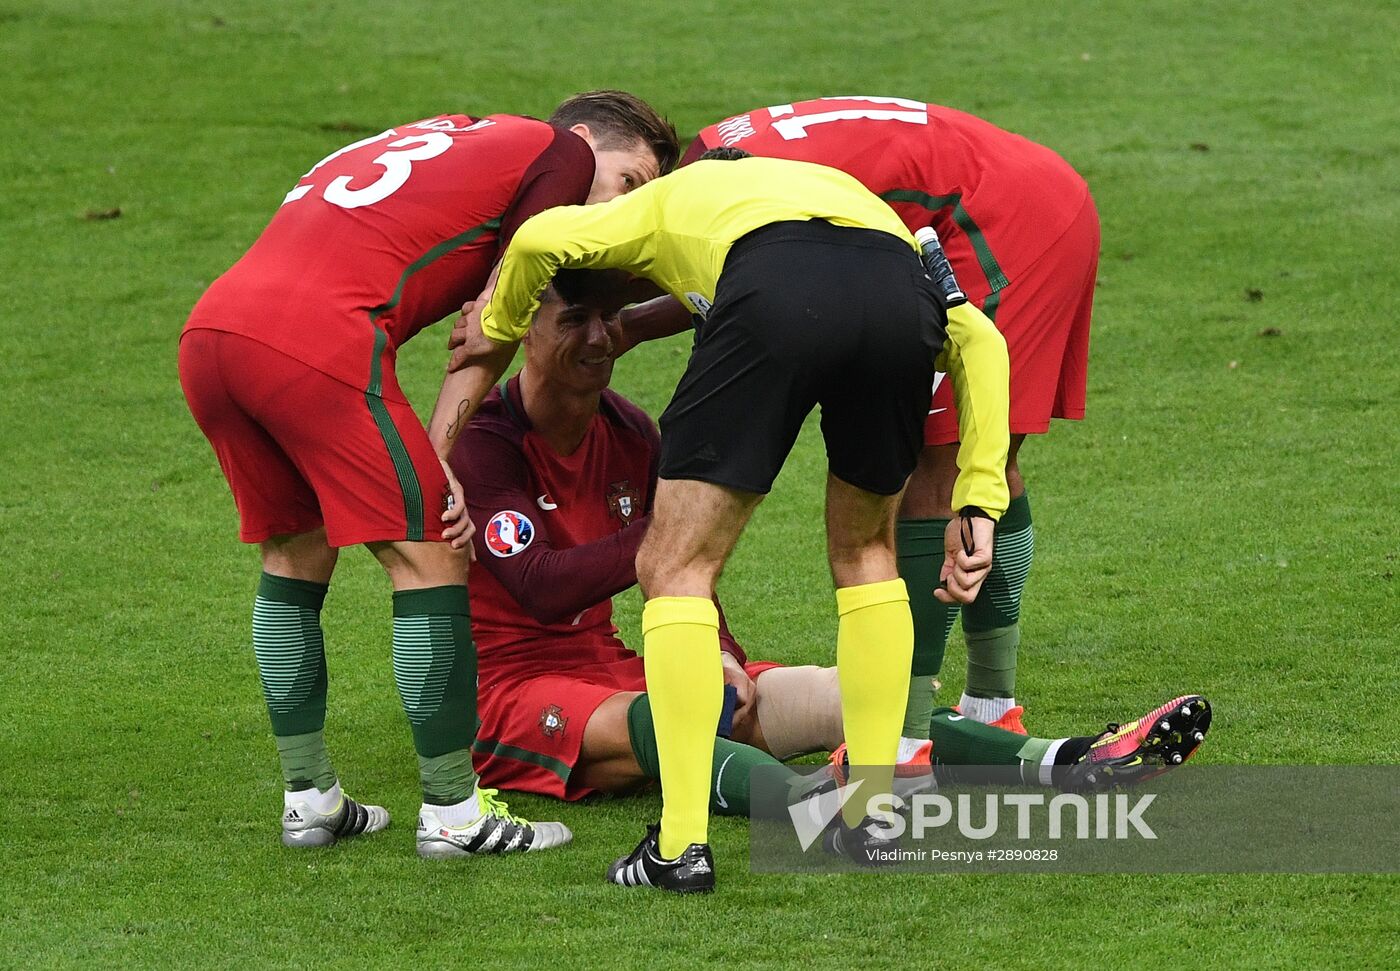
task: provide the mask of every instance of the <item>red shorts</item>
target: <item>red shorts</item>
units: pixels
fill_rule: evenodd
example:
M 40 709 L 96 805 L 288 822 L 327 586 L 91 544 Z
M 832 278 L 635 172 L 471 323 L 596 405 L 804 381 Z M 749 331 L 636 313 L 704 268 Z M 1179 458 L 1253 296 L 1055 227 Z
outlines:
M 999 292 L 993 320 L 1007 341 L 1010 364 L 1010 433 L 1035 434 L 1047 432 L 1051 418 L 1082 419 L 1084 415 L 1090 323 L 1100 244 L 1099 222 L 1093 200 L 1086 194 L 1084 205 L 1068 229 L 1055 242 Z M 939 373 L 925 427 L 925 445 L 946 445 L 960 440 L 951 384 Z M 986 277 L 969 247 L 958 248 L 949 253 L 957 279 L 973 302 L 984 309 L 990 292 Z M 995 253 L 998 240 L 988 238 L 988 245 Z
M 597 708 L 616 693 L 646 691 L 643 659 L 615 639 L 594 645 L 553 642 L 539 650 L 512 651 L 512 661 L 498 673 L 488 671 L 482 677 L 478 692 L 479 735 L 473 747 L 474 766 L 486 786 L 549 795 L 571 801 L 597 791 L 571 782 L 570 776 L 579 759 L 585 726 Z M 774 662 L 749 662 L 744 668 L 751 678 L 779 665 Z M 534 652 L 537 662 L 527 659 Z
M 246 336 L 201 329 L 185 332 L 179 346 L 179 375 L 192 415 L 213 446 L 240 513 L 240 539 L 253 544 L 277 535 L 306 533 L 325 525 L 329 545 L 339 547 L 375 541 L 442 540 L 441 512 L 449 492 L 446 477 L 420 420 L 407 403 L 372 396 Z

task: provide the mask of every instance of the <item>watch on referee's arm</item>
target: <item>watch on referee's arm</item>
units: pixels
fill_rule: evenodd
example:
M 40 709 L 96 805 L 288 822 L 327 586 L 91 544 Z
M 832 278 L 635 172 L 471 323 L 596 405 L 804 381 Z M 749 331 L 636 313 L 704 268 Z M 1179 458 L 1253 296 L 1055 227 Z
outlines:
M 964 551 L 970 556 L 975 552 L 976 546 L 971 521 L 975 519 L 984 519 L 995 523 L 997 519 L 979 506 L 973 505 L 967 505 L 958 510 L 958 515 L 960 522 L 960 536 Z

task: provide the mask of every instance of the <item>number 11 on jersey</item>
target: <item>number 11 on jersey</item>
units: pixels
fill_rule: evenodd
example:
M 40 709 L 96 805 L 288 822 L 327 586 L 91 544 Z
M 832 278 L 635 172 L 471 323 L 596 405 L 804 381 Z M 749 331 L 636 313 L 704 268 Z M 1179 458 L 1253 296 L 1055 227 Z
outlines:
M 843 108 L 805 115 L 796 115 L 792 104 L 771 107 L 767 110 L 773 120 L 772 127 L 785 141 L 807 138 L 807 129 L 813 126 L 845 120 L 859 120 L 892 121 L 923 125 L 928 124 L 928 112 L 926 103 L 898 98 L 854 97 L 821 98 L 824 101 L 863 103 L 872 107 Z M 874 107 L 874 105 L 888 105 L 893 107 Z

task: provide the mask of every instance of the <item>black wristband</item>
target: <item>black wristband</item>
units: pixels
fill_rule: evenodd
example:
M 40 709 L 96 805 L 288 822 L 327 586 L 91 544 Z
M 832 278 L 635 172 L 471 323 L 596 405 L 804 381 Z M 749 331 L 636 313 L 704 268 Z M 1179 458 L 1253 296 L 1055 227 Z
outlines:
M 959 514 L 963 519 L 979 518 L 991 520 L 995 518 L 978 506 L 972 505 L 968 505 L 959 510 Z

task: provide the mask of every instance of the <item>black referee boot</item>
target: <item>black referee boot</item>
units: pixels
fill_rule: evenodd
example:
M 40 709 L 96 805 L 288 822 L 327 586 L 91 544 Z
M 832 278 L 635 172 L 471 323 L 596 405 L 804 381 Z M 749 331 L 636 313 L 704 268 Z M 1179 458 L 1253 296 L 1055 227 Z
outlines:
M 711 892 L 716 888 L 713 857 L 708 844 L 690 844 L 680 856 L 672 860 L 663 859 L 659 851 L 660 824 L 647 826 L 647 834 L 631 853 L 615 861 L 608 870 L 607 880 L 622 886 L 647 886 L 682 894 Z
M 839 814 L 823 835 L 823 848 L 829 853 L 847 858 L 859 865 L 869 867 L 888 865 L 897 862 L 898 840 L 888 835 L 888 828 L 872 816 L 866 816 L 857 827 L 848 827 Z

